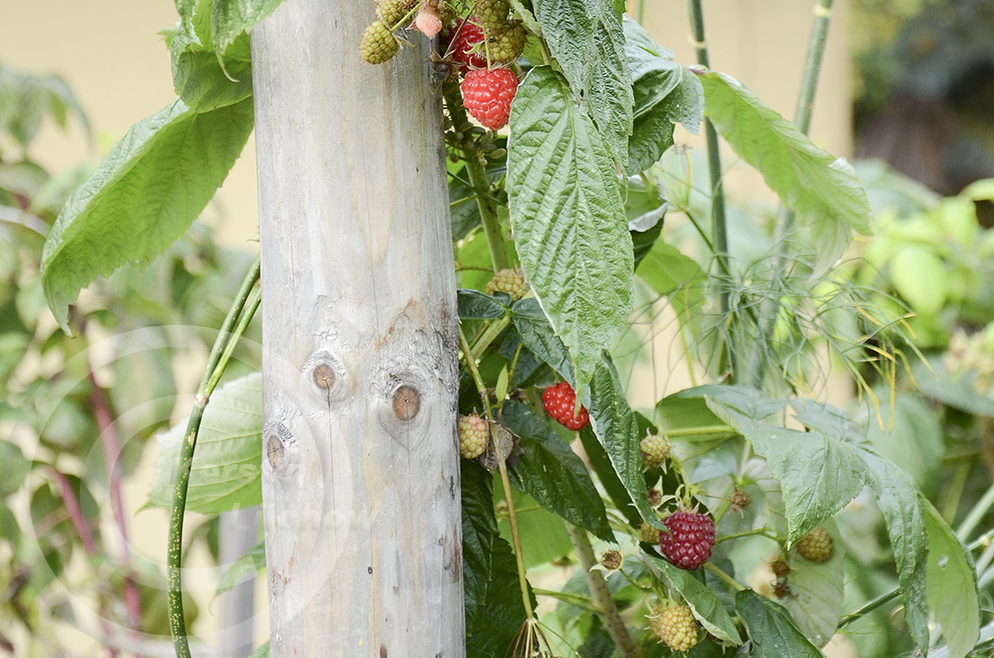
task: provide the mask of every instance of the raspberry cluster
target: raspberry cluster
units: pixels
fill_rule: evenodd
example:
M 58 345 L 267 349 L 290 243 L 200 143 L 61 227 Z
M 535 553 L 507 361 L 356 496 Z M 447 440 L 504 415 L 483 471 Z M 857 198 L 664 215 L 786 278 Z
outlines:
M 510 295 L 512 302 L 519 300 L 526 294 L 527 288 L 524 278 L 520 270 L 516 268 L 509 268 L 498 271 L 495 275 L 487 284 L 486 289 L 486 294 L 491 295 L 497 292 L 503 292 Z
M 561 382 L 547 389 L 542 393 L 543 407 L 550 416 L 569 429 L 578 431 L 586 427 L 589 421 L 588 410 L 580 405 L 579 413 L 575 413 L 576 403 L 576 393 L 568 382 Z
M 820 526 L 814 528 L 798 541 L 797 547 L 800 556 L 811 562 L 818 563 L 822 563 L 830 559 L 834 552 L 832 537 Z
M 690 570 L 698 568 L 710 558 L 715 541 L 715 526 L 713 520 L 706 514 L 684 510 L 680 510 L 664 518 L 662 522 L 670 532 L 660 532 L 659 539 L 660 550 L 664 557 L 679 568 Z
M 460 455 L 466 459 L 474 459 L 480 456 L 486 449 L 489 437 L 487 422 L 475 413 L 468 416 L 460 416 L 458 424 L 458 432 Z
M 650 630 L 660 641 L 668 646 L 671 650 L 684 652 L 688 651 L 698 643 L 700 625 L 694 616 L 690 607 L 686 605 L 673 605 L 669 607 L 656 606 L 650 618 Z

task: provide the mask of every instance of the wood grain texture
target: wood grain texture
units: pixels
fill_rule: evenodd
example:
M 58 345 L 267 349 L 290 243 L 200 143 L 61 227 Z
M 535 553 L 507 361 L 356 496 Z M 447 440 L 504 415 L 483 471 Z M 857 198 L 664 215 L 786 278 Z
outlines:
M 263 300 L 264 433 L 263 488 L 273 657 L 334 657 L 457 658 L 465 655 L 456 405 L 457 399 L 457 321 L 440 101 L 430 92 L 427 41 L 417 33 L 393 61 L 376 67 L 361 62 L 358 48 L 362 32 L 374 16 L 374 3 L 288 0 L 252 34 L 259 181 Z

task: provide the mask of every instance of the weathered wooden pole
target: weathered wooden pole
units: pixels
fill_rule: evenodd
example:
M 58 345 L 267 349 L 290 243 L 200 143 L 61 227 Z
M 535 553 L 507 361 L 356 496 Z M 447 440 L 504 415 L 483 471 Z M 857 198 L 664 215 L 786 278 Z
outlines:
M 264 371 L 263 490 L 271 624 L 271 648 L 273 657 L 459 658 L 464 655 L 464 632 L 458 454 L 456 435 L 457 321 L 440 103 L 430 90 L 426 42 L 419 34 L 391 63 L 375 67 L 361 62 L 358 49 L 364 27 L 374 19 L 373 1 L 288 0 L 252 34 L 252 47 L 259 181 L 262 262 Z

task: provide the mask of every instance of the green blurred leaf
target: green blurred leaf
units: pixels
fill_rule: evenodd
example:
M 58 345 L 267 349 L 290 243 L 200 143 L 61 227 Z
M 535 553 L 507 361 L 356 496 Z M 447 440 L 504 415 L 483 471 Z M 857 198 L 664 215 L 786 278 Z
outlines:
M 945 448 L 942 427 L 936 415 L 926 404 L 919 394 L 904 394 L 896 395 L 892 405 L 880 404 L 880 416 L 871 415 L 868 424 L 867 435 L 877 453 L 892 462 L 908 474 L 919 487 L 927 490 L 936 486 Z M 889 392 L 881 391 L 884 400 L 889 396 Z
M 904 604 L 904 615 L 913 639 L 920 648 L 927 649 L 930 641 L 929 614 L 926 586 L 928 552 L 926 523 L 920 495 L 910 477 L 893 463 L 861 447 L 860 454 L 868 468 L 869 483 L 877 497 L 877 503 L 887 523 L 889 536 L 896 563 Z
M 836 413 L 828 407 L 802 406 L 798 412 L 807 414 L 802 420 L 812 431 L 803 432 L 761 423 L 759 419 L 766 417 L 784 403 L 764 399 L 750 387 L 709 385 L 692 390 L 703 397 L 712 411 L 749 440 L 758 454 L 766 459 L 774 476 L 781 484 L 788 525 L 788 539 L 793 543 L 848 504 L 862 489 L 866 481 L 866 466 L 855 447 L 841 438 L 846 434 L 825 431 L 824 426 L 838 422 Z M 756 413 L 751 416 L 743 411 L 743 407 L 755 409 Z M 821 428 L 813 425 L 815 419 L 823 421 Z
M 922 246 L 905 245 L 895 253 L 889 264 L 891 281 L 897 291 L 916 313 L 923 315 L 933 315 L 939 312 L 946 302 L 949 290 L 949 285 L 946 267 L 933 250 Z
M 516 510 L 519 535 L 521 540 L 524 565 L 529 569 L 558 560 L 572 551 L 573 547 L 566 530 L 565 523 L 559 515 L 549 511 L 543 507 L 532 497 L 512 486 L 512 495 Z M 500 534 L 504 541 L 512 543 L 509 519 L 506 513 L 497 520 Z M 505 501 L 503 490 L 498 489 L 495 496 L 495 502 Z
M 662 571 L 667 581 L 685 600 L 702 626 L 711 634 L 727 645 L 738 646 L 742 641 L 737 629 L 725 607 L 714 592 L 696 578 L 694 573 L 679 568 L 665 560 L 647 554 L 644 559 L 648 559 L 654 567 Z
M 844 560 L 846 554 L 845 545 L 833 520 L 828 518 L 821 525 L 833 540 L 833 555 L 827 561 L 820 563 L 811 562 L 800 556 L 794 546 L 787 557 L 791 571 L 788 578 L 789 595 L 780 600 L 781 605 L 790 613 L 798 629 L 817 647 L 824 647 L 835 634 L 843 607 L 845 578 Z
M 533 0 L 535 15 L 542 29 L 543 36 L 569 82 L 568 96 L 584 99 L 589 106 L 589 114 L 597 126 L 610 152 L 623 171 L 627 171 L 628 139 L 632 132 L 633 112 L 633 93 L 625 50 L 625 37 L 620 18 L 615 12 L 610 0 Z M 512 116 L 512 140 L 518 126 Z M 611 160 L 602 160 L 605 165 Z
M 270 658 L 270 641 L 268 640 L 251 654 L 250 658 Z
M 822 653 L 809 642 L 794 624 L 789 613 L 781 606 L 748 589 L 735 593 L 735 607 L 752 643 L 752 650 L 749 654 L 765 658 L 822 658 Z
M 678 122 L 695 135 L 703 118 L 704 96 L 701 83 L 692 72 L 674 61 L 674 53 L 655 43 L 637 22 L 625 15 L 623 24 L 626 40 L 625 50 L 632 79 L 634 99 L 634 116 L 633 129 L 628 143 L 629 153 L 628 174 L 643 171 L 659 160 L 665 150 L 673 145 L 673 127 Z
M 737 431 L 719 418 L 710 410 L 702 397 L 685 397 L 686 391 L 665 397 L 656 404 L 656 414 L 662 433 L 668 436 L 677 437 L 682 441 L 710 441 L 728 439 L 738 435 Z
M 251 98 L 201 115 L 177 101 L 132 127 L 83 185 L 72 192 L 45 243 L 41 271 L 46 297 L 61 327 L 67 331 L 68 305 L 75 300 L 80 290 L 100 275 L 107 275 L 127 261 L 146 266 L 185 231 L 210 200 L 239 155 L 253 127 L 253 111 Z
M 736 80 L 722 73 L 700 73 L 706 100 L 705 112 L 717 129 L 739 155 L 762 174 L 766 182 L 795 213 L 801 224 L 811 232 L 811 241 L 824 267 L 834 264 L 850 243 L 853 229 L 869 235 L 868 219 L 869 205 L 857 175 L 848 163 L 818 148 L 791 123 L 772 110 Z
M 574 388 L 583 397 L 602 349 L 611 346 L 633 303 L 633 255 L 617 179 L 608 151 L 589 118 L 576 107 L 564 79 L 549 67 L 534 68 L 519 87 L 512 108 L 507 187 L 516 242 L 525 273 L 552 324 L 567 347 L 576 372 Z
M 582 526 L 603 540 L 612 542 L 616 539 L 608 522 L 604 505 L 583 463 L 546 417 L 535 413 L 526 405 L 510 400 L 504 405 L 502 419 L 509 429 L 518 436 L 523 453 L 514 466 L 508 472 L 512 485 L 532 496 L 539 504 L 562 517 L 575 526 Z
M 686 256 L 674 247 L 662 241 L 656 241 L 652 248 L 639 265 L 637 273 L 657 294 L 667 296 L 682 325 L 688 327 L 699 314 L 704 305 L 707 276 L 696 261 Z
M 968 371 L 953 377 L 948 371 L 940 355 L 930 354 L 924 363 L 919 360 L 913 361 L 911 366 L 912 374 L 919 390 L 926 396 L 939 401 L 946 405 L 980 416 L 994 417 L 994 400 L 978 393 L 973 385 L 976 380 L 975 373 Z
M 264 542 L 260 542 L 231 564 L 222 574 L 214 597 L 230 590 L 240 583 L 245 577 L 249 576 L 266 567 L 266 555 Z
M 975 566 L 969 553 L 929 501 L 923 500 L 925 522 L 928 534 L 927 594 L 929 606 L 941 628 L 948 646 L 950 658 L 962 658 L 972 651 L 979 635 L 980 621 L 980 611 Z
M 0 439 L 0 498 L 5 498 L 18 490 L 31 470 L 32 466 L 31 460 L 25 458 L 20 448 L 13 443 Z
M 186 510 L 210 514 L 261 504 L 262 416 L 261 412 L 262 374 L 255 373 L 226 384 L 214 392 L 203 415 L 191 472 L 186 503 Z M 180 447 L 188 423 L 185 418 L 167 432 L 158 435 L 162 453 L 155 465 L 155 472 L 147 506 L 171 508 Z
M 165 331 L 162 327 L 147 327 L 142 329 L 124 332 L 116 337 L 117 357 L 114 362 L 115 382 L 111 395 L 116 413 L 128 436 L 138 436 L 146 437 L 169 420 L 175 403 L 176 388 L 171 365 L 172 353 L 169 347 Z

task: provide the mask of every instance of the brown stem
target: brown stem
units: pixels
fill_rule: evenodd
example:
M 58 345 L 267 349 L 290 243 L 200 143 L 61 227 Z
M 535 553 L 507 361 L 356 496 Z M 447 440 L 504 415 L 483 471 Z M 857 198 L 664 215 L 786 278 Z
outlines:
M 567 522 L 566 527 L 586 579 L 594 607 L 608 633 L 625 658 L 642 658 L 643 654 L 642 649 L 636 644 L 619 612 L 611 595 L 605 579 L 601 571 L 593 568 L 598 564 L 588 537 L 585 530 L 574 526 Z
M 109 406 L 103 390 L 97 382 L 91 369 L 87 376 L 92 388 L 91 399 L 103 447 L 113 516 L 121 536 L 121 560 L 125 570 L 123 598 L 128 614 L 130 624 L 132 628 L 140 628 L 142 617 L 140 597 L 137 586 L 130 576 L 131 569 L 130 560 L 130 547 L 127 530 L 124 506 L 121 494 L 119 458 L 121 451 L 121 445 Z

